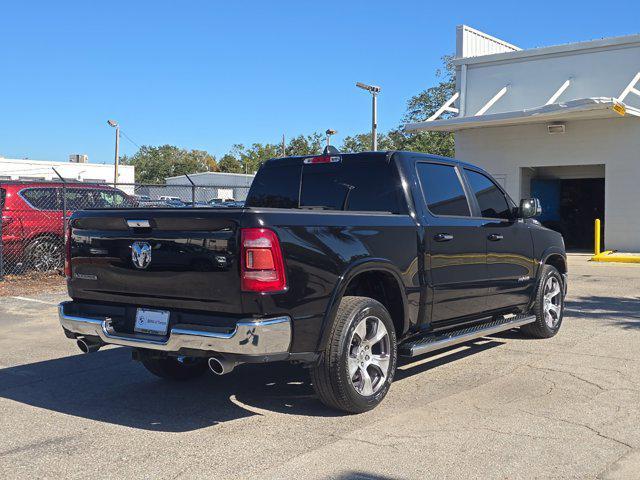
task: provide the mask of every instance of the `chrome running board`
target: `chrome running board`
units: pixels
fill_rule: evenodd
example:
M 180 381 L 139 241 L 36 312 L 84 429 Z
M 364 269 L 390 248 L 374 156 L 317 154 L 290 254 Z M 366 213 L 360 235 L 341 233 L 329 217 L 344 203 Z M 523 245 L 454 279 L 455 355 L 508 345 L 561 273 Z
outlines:
M 417 339 L 406 342 L 399 346 L 399 355 L 407 357 L 413 357 L 459 344 L 465 343 L 473 340 L 479 338 L 515 328 L 531 323 L 535 322 L 536 317 L 532 315 L 519 315 L 516 316 L 494 320 L 469 327 L 445 332 L 439 332 L 426 335 Z

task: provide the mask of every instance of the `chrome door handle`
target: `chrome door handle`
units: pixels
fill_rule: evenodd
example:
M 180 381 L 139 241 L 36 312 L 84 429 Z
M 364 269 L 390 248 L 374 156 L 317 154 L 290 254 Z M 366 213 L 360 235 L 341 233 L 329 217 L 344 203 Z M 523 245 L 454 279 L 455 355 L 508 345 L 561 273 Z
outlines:
M 503 239 L 504 238 L 503 235 L 499 234 L 492 234 L 488 236 L 488 239 L 491 241 L 499 241 Z
M 438 233 L 433 237 L 436 242 L 444 242 L 453 240 L 454 236 L 452 234 L 444 233 Z

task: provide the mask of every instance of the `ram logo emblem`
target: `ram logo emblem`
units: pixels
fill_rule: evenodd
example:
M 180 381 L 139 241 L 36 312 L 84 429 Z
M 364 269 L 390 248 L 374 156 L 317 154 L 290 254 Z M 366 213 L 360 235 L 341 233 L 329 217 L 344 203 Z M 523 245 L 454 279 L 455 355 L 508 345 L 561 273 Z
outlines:
M 146 242 L 134 242 L 131 247 L 132 262 L 134 266 L 138 269 L 146 269 L 151 262 L 152 256 L 152 248 L 150 244 Z

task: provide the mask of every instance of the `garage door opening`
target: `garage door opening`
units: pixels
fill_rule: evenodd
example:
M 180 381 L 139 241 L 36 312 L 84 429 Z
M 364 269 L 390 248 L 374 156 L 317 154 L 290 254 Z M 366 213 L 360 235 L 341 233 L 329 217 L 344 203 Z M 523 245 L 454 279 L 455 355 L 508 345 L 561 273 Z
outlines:
M 546 226 L 563 234 L 567 250 L 582 251 L 592 251 L 594 246 L 594 238 L 593 231 L 595 218 L 600 218 L 604 223 L 605 203 L 605 190 L 604 165 L 590 165 L 571 167 L 541 167 L 528 169 L 529 191 L 531 196 L 539 198 L 543 206 L 543 213 L 538 219 Z

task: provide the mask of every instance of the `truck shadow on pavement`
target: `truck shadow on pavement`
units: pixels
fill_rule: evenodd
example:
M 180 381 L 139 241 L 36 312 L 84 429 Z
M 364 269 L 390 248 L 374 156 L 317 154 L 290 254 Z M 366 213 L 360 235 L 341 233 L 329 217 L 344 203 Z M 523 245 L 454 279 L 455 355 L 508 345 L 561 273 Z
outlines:
M 132 362 L 129 348 L 108 348 L 89 355 L 77 355 L 0 369 L 0 397 L 35 407 L 73 416 L 145 430 L 171 432 L 186 432 L 208 427 L 224 422 L 272 412 L 296 415 L 338 417 L 344 415 L 322 405 L 314 394 L 308 371 L 300 366 L 281 363 L 262 365 L 242 365 L 228 375 L 217 377 L 209 372 L 200 379 L 187 382 L 171 382 L 159 379 L 148 373 L 138 362 Z M 448 355 L 437 355 L 433 358 L 421 357 L 400 362 L 395 381 L 401 381 L 412 376 L 494 347 L 503 343 L 491 340 L 481 344 L 471 344 L 465 349 L 456 348 Z
M 611 297 L 605 296 L 583 296 L 565 302 L 565 314 L 569 316 L 594 320 L 608 320 L 611 324 L 620 326 L 626 329 L 636 329 L 640 328 L 640 298 Z

